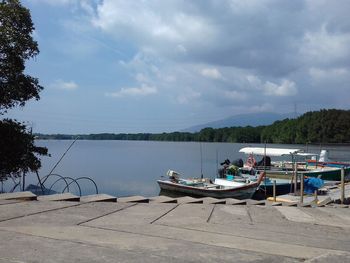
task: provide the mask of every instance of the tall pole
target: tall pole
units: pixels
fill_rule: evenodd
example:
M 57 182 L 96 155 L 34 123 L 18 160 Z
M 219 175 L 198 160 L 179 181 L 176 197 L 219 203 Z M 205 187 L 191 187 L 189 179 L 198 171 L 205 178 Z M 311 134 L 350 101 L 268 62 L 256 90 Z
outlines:
M 300 185 L 300 203 L 303 204 L 304 187 L 304 174 L 302 173 L 299 175 L 301 176 Z
M 344 176 L 344 168 L 342 168 L 341 171 L 341 194 L 340 198 L 341 204 L 344 204 L 345 196 L 345 191 Z
M 265 194 L 265 199 L 267 195 L 266 186 L 267 182 L 266 175 L 266 141 L 265 139 L 264 152 L 264 174 L 265 174 L 264 178 Z
M 203 179 L 203 170 L 202 165 L 203 167 L 202 154 L 202 144 L 200 141 L 200 159 L 201 163 L 200 161 L 201 167 L 201 179 Z
M 294 163 L 294 193 L 296 196 L 297 190 L 297 164 L 296 159 L 293 155 Z

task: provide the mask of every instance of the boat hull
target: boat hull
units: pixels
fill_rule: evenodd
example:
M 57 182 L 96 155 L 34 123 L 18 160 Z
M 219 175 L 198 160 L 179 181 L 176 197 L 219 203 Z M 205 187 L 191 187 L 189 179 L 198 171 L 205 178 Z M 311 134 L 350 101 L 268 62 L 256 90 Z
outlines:
M 195 187 L 183 185 L 166 181 L 158 180 L 159 187 L 163 191 L 170 192 L 181 193 L 185 195 L 200 197 L 226 198 L 244 199 L 248 199 L 252 197 L 256 190 L 258 185 L 249 185 L 242 187 L 238 189 L 203 189 Z
M 312 177 L 319 177 L 323 180 L 332 181 L 340 181 L 341 179 L 341 168 L 329 167 L 325 167 L 323 170 L 322 168 L 316 169 L 311 169 L 307 171 L 298 171 L 298 174 L 304 174 L 305 176 Z M 289 179 L 290 181 L 293 177 L 293 172 L 279 171 L 273 170 L 275 171 L 270 171 L 266 170 L 266 176 L 272 178 Z M 350 167 L 346 167 L 345 169 L 344 167 L 344 172 L 345 180 L 349 180 L 350 178 Z

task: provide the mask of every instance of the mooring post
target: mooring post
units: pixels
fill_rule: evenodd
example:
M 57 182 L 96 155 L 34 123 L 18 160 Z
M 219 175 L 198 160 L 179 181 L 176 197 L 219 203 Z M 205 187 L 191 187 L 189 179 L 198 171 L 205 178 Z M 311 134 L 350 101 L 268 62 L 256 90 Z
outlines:
M 315 197 L 314 201 L 317 206 L 318 201 L 317 190 L 315 190 L 314 193 L 314 197 Z
M 304 188 L 304 175 L 302 172 L 300 175 L 301 179 L 300 180 L 300 203 L 303 204 L 303 200 Z
M 294 169 L 294 180 L 295 178 L 294 183 L 294 193 L 296 196 L 297 192 L 297 163 L 295 160 Z
M 273 202 L 276 202 L 276 180 L 273 180 Z
M 344 175 L 344 168 L 342 168 L 341 171 L 341 193 L 340 198 L 341 204 L 344 204 L 345 196 L 345 190 Z
M 23 172 L 22 183 L 23 183 L 22 186 L 22 191 L 25 191 L 25 176 L 26 176 L 25 172 Z

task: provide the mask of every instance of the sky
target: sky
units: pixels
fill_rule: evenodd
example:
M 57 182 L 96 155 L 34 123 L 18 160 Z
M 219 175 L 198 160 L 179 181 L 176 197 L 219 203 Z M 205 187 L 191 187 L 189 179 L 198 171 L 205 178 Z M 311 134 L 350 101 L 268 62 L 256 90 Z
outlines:
M 22 4 L 30 10 L 35 27 L 33 37 L 39 43 L 40 54 L 26 64 L 26 73 L 38 78 L 43 88 L 40 101 L 29 101 L 24 108 L 11 110 L 3 117 L 14 117 L 31 125 L 34 132 L 49 133 L 85 134 L 106 132 L 117 133 L 170 132 L 244 113 L 269 112 L 287 113 L 297 111 L 301 113 L 324 108 L 350 109 L 350 1 L 344 0 L 333 1 L 233 0 L 72 0 L 22 0 Z

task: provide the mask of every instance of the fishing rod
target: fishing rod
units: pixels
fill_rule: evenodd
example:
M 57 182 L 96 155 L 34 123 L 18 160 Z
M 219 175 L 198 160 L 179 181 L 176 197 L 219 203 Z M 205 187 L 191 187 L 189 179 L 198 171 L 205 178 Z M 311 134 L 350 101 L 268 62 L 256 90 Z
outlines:
M 40 183 L 43 185 L 49 177 L 53 172 L 58 165 L 62 160 L 64 157 L 74 144 L 79 138 L 79 136 L 77 136 L 75 140 L 74 140 L 63 154 L 56 164 L 54 166 L 46 177 L 43 182 Z

